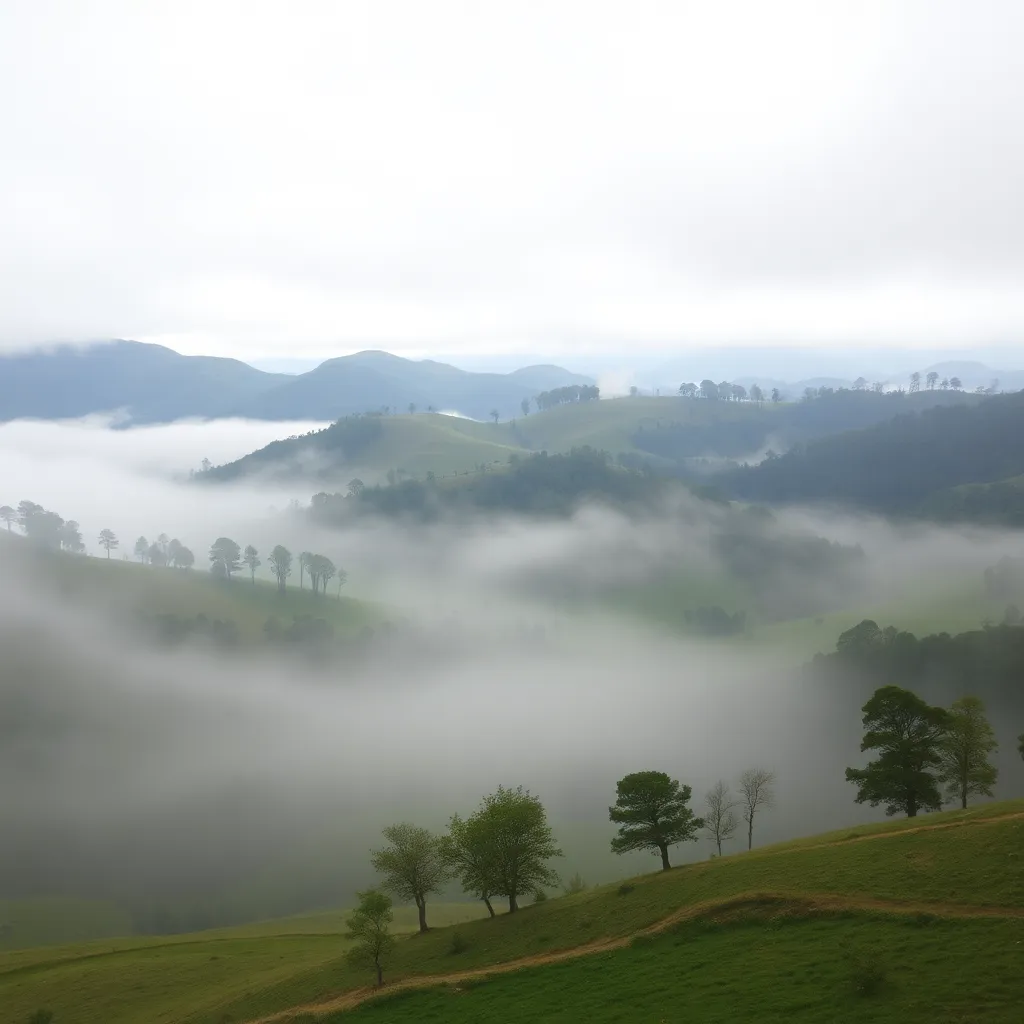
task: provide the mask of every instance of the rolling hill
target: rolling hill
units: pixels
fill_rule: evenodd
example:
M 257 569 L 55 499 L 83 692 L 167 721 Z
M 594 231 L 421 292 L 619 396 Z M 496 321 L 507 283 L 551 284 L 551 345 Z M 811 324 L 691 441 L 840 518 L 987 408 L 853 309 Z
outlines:
M 970 517 L 980 510 L 987 522 L 1021 522 L 1020 489 L 1012 481 L 1024 473 L 1024 392 L 990 397 L 979 402 L 910 412 L 873 426 L 819 439 L 755 466 L 737 470 L 721 478 L 722 487 L 738 498 L 775 503 L 820 503 L 847 504 L 885 513 L 916 515 L 942 511 L 946 518 Z
M 20 418 L 65 419 L 103 413 L 120 413 L 124 423 L 139 424 L 169 422 L 187 417 L 206 418 L 242 417 L 271 420 L 328 419 L 385 408 L 406 410 L 411 403 L 423 409 L 454 410 L 477 419 L 489 418 L 495 408 L 503 419 L 519 414 L 521 400 L 553 388 L 593 381 L 550 364 L 527 367 L 508 374 L 472 373 L 443 363 L 409 360 L 383 352 L 362 352 L 327 361 L 311 371 L 296 376 L 263 372 L 237 360 L 180 354 L 162 346 L 127 341 L 79 347 L 68 346 L 0 357 L 0 422 Z
M 0 1024 L 22 1024 L 39 1008 L 52 1010 L 54 1024 L 212 1024 L 364 1020 L 371 1021 L 643 1020 L 770 1021 L 874 1020 L 915 1024 L 940 1020 L 1017 1021 L 1024 990 L 1019 951 L 1024 940 L 1024 801 L 1019 800 L 880 825 L 861 827 L 689 865 L 533 904 L 515 915 L 464 922 L 398 941 L 382 994 L 368 988 L 369 975 L 346 962 L 342 935 L 296 922 L 154 940 L 125 939 L 0 954 Z
M 535 452 L 564 453 L 583 445 L 608 452 L 618 461 L 630 466 L 648 465 L 663 472 L 687 474 L 714 472 L 722 461 L 752 457 L 770 447 L 783 452 L 792 444 L 878 423 L 903 412 L 940 406 L 977 404 L 985 399 L 948 390 L 910 395 L 839 392 L 808 401 L 775 404 L 640 396 L 567 403 L 506 422 L 480 422 L 428 412 L 373 417 L 374 429 L 361 428 L 361 439 L 355 447 L 339 443 L 345 431 L 356 432 L 353 424 L 293 439 L 281 440 L 213 471 L 210 479 L 230 481 L 255 473 L 308 478 L 327 488 L 342 489 L 354 475 L 369 483 L 391 472 L 420 478 L 470 472 L 482 465 L 505 464 L 510 455 Z

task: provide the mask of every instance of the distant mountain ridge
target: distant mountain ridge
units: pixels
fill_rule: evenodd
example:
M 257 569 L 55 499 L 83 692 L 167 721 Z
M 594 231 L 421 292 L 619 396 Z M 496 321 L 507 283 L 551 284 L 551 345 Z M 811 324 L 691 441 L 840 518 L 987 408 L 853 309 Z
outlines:
M 592 379 L 556 366 L 528 366 L 509 374 L 475 373 L 434 361 L 414 361 L 385 352 L 367 351 L 331 359 L 303 374 L 268 373 L 231 358 L 186 356 L 159 345 L 124 340 L 79 347 L 70 346 L 0 357 L 0 421 L 27 418 L 52 420 L 118 413 L 126 424 L 163 423 L 185 418 L 211 419 L 233 417 L 281 421 L 303 419 L 334 420 L 347 415 L 380 410 L 435 409 L 456 411 L 476 419 L 486 419 L 496 410 L 503 420 L 519 415 L 521 402 L 540 392 L 573 384 L 593 384 Z

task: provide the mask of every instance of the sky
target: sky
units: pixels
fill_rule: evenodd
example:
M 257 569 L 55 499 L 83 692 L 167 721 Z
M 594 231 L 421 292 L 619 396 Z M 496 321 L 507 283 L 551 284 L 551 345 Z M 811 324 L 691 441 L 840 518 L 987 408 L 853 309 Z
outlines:
M 787 345 L 828 350 L 908 348 L 1012 351 L 1024 332 L 1024 207 L 1018 192 L 1024 176 L 1024 63 L 1018 59 L 1024 7 L 1013 0 L 702 3 L 576 3 L 222 2 L 159 4 L 6 0 L 0 14 L 0 352 L 49 343 L 122 337 L 245 359 L 317 359 L 373 346 L 415 357 L 443 353 L 475 358 L 531 352 L 560 358 L 625 351 L 654 358 L 694 347 Z

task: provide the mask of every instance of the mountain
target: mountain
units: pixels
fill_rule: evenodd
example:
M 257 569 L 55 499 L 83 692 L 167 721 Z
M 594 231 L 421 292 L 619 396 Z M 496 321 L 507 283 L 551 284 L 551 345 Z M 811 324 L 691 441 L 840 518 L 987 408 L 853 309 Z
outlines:
M 848 431 L 797 446 L 783 456 L 722 475 L 717 480 L 726 491 L 739 498 L 778 503 L 844 503 L 878 512 L 917 515 L 942 513 L 940 518 L 966 518 L 976 521 L 1014 523 L 1024 520 L 1020 487 L 1013 479 L 1024 474 L 1024 391 L 1012 394 L 976 398 L 973 402 L 937 406 L 918 412 L 909 412 L 867 428 Z M 965 496 L 964 485 L 994 485 L 969 488 Z
M 289 378 L 282 375 L 265 373 L 234 359 L 182 355 L 162 346 L 127 341 L 79 347 L 65 346 L 50 350 L 0 357 L 0 422 L 21 418 L 54 419 L 75 418 L 97 413 L 123 413 L 125 419 L 134 423 L 166 422 L 187 417 L 223 417 Z
M 509 374 L 473 373 L 439 362 L 410 360 L 383 352 L 363 352 L 330 360 L 301 375 L 265 372 L 234 359 L 182 355 L 165 347 L 131 341 L 119 341 L 80 347 L 64 346 L 48 350 L 0 357 L 0 422 L 19 418 L 66 419 L 101 413 L 119 413 L 125 422 L 135 424 L 168 422 L 187 417 L 218 418 L 233 416 L 272 420 L 329 419 L 381 409 L 406 410 L 410 406 L 452 410 L 477 419 L 487 419 L 495 408 L 504 420 L 520 414 L 520 403 L 542 391 L 577 383 L 593 383 L 590 379 L 555 366 L 529 366 Z

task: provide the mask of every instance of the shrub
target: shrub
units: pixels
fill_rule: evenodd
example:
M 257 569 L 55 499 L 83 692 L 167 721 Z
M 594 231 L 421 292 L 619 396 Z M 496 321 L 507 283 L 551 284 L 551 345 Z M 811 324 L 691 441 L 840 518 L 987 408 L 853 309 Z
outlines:
M 573 895 L 585 891 L 587 887 L 578 871 L 569 880 L 563 888 L 565 895 Z
M 629 883 L 623 883 L 617 888 L 618 895 L 623 896 L 627 895 L 633 892 L 635 888 L 635 886 Z
M 538 888 L 533 894 L 533 903 L 539 903 L 544 902 L 549 898 L 545 890 Z
M 464 953 L 469 947 L 469 943 L 459 931 L 456 931 L 452 934 L 449 946 L 449 953 L 452 955 L 458 955 Z

